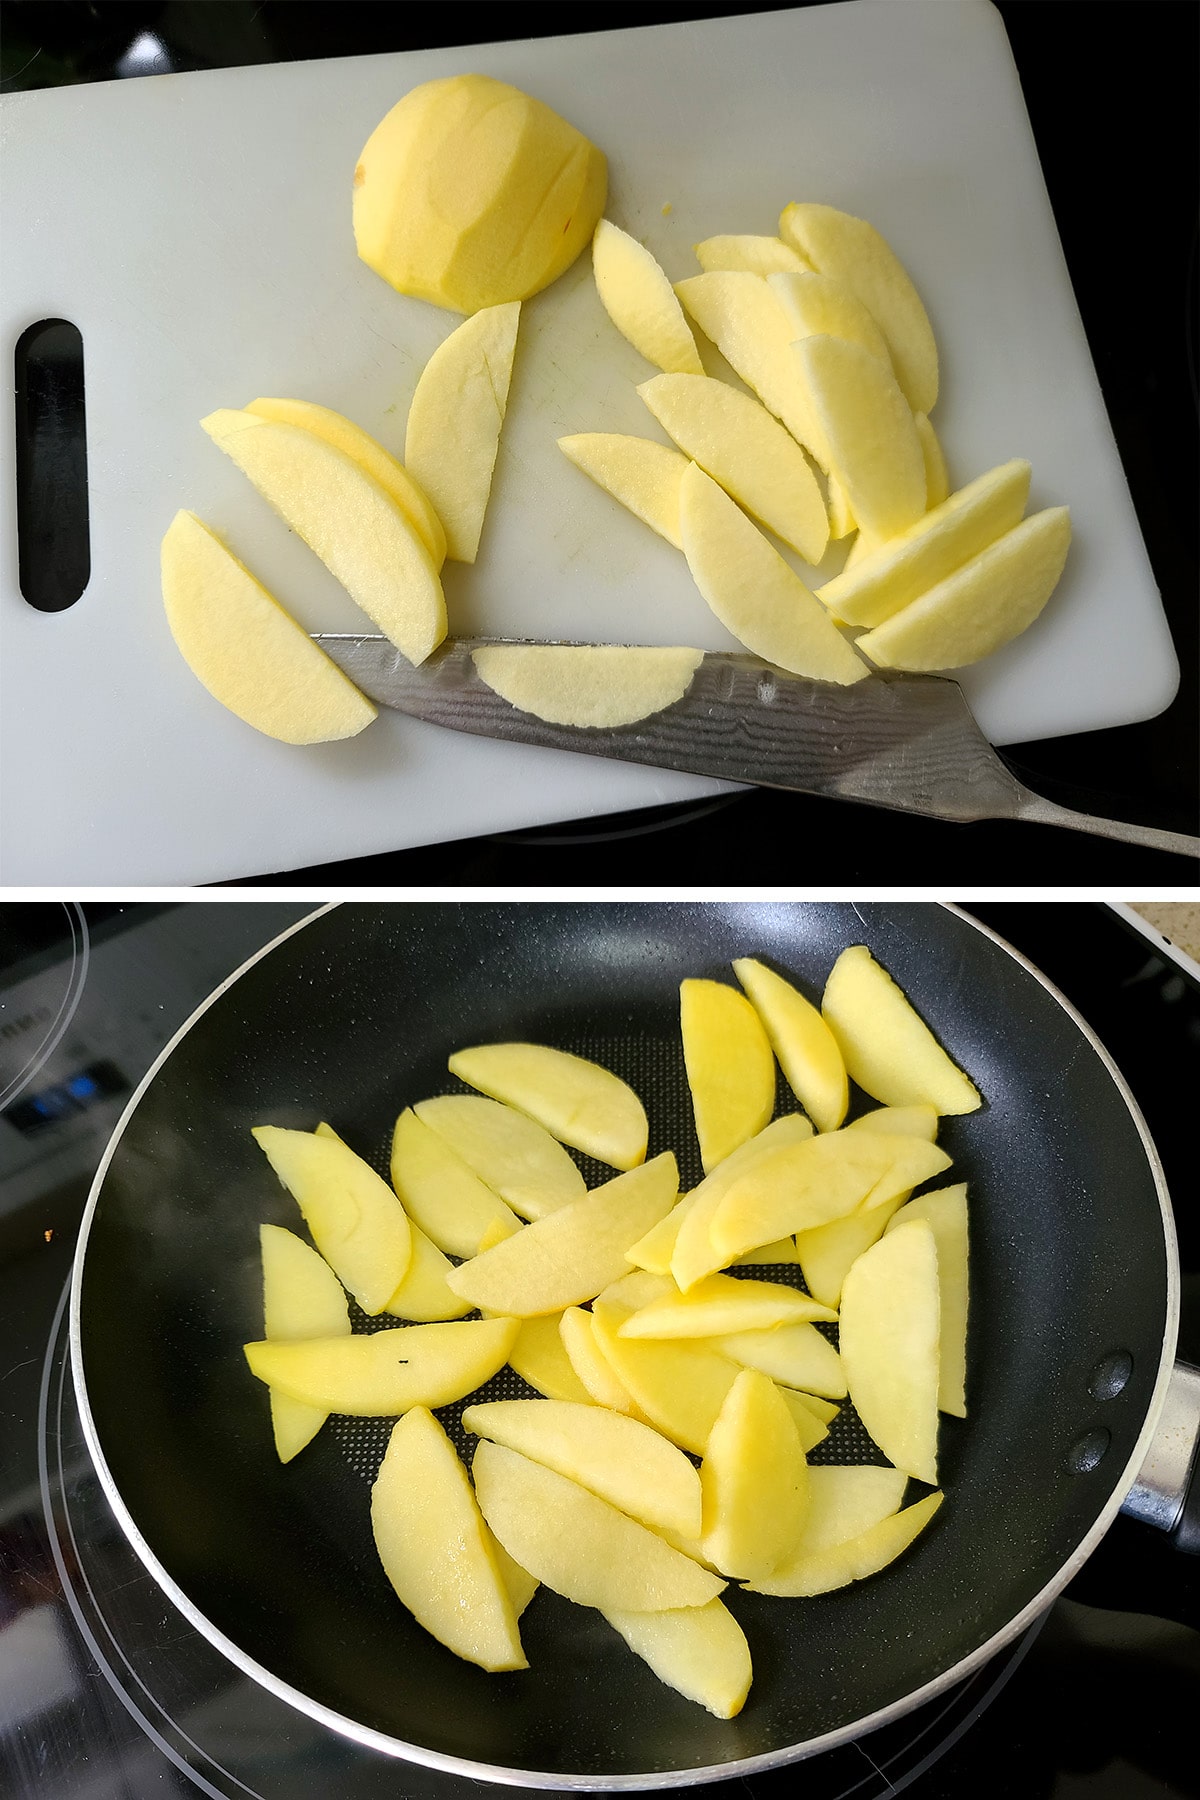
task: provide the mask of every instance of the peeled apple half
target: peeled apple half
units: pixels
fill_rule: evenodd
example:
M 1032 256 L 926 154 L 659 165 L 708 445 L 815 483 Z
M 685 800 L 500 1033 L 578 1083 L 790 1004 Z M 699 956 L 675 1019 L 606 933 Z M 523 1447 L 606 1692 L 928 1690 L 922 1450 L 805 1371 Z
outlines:
M 604 155 L 578 131 L 541 102 L 505 83 L 472 73 L 424 83 L 406 94 L 371 133 L 355 168 L 353 218 L 358 255 L 398 291 L 465 313 L 534 295 L 562 274 L 589 243 L 605 206 L 608 172 Z

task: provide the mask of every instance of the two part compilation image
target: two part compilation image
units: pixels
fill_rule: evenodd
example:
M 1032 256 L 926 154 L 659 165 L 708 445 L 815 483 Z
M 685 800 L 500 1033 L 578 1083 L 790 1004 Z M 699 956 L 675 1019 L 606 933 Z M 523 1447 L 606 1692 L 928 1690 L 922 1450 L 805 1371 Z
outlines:
M 85 1800 L 176 1791 L 239 1800 L 477 1800 L 507 1791 L 887 1798 L 1190 1796 L 1195 1764 L 1185 1686 L 1200 1673 L 1200 1245 L 1187 1095 L 1200 1076 L 1199 725 L 1188 469 L 1196 462 L 1169 232 L 1119 292 L 1053 87 L 1066 23 L 1016 0 L 838 0 L 693 17 L 480 24 L 478 44 L 375 6 L 59 8 L 5 0 L 0 294 L 17 354 L 0 590 L 0 1408 L 0 1792 Z M 1114 3 L 1093 11 L 1097 57 L 1143 96 L 1187 63 L 1185 8 Z M 1087 189 L 1164 155 L 1151 127 L 1097 150 Z

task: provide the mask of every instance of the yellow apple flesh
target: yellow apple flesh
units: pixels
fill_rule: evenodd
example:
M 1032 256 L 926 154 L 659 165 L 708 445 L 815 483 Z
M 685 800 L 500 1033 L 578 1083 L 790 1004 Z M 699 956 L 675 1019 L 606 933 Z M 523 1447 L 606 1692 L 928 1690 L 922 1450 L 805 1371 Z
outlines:
M 444 528 L 447 558 L 470 564 L 477 558 L 507 404 L 519 324 L 520 301 L 512 301 L 478 311 L 448 336 L 424 365 L 407 414 L 405 464 L 429 498 Z
M 169 627 L 185 662 L 212 696 L 254 729 L 289 744 L 310 744 L 355 736 L 376 718 L 376 709 L 304 630 L 195 514 L 180 510 L 163 538 L 161 553 L 162 594 Z
M 687 692 L 704 652 L 688 648 L 611 645 L 498 644 L 481 646 L 471 656 L 481 680 L 515 707 L 546 721 L 579 728 L 612 729 L 646 718 L 677 702 Z
M 593 236 L 593 273 L 600 300 L 617 330 L 650 362 L 664 371 L 702 375 L 704 371 L 693 336 L 670 282 L 651 252 L 609 220 L 601 219 Z
M 913 523 L 926 509 L 925 461 L 913 414 L 890 368 L 863 346 L 827 334 L 798 339 L 792 352 L 801 366 L 826 445 L 830 470 L 842 486 L 857 526 L 875 537 L 891 537 Z
M 500 1043 L 469 1048 L 455 1053 L 448 1061 L 449 1071 L 470 1086 L 531 1116 L 561 1141 L 616 1168 L 627 1171 L 643 1161 L 646 1153 L 648 1128 L 644 1107 L 628 1084 L 593 1061 L 551 1047 L 524 1043 Z
M 399 291 L 465 313 L 531 296 L 562 274 L 586 246 L 603 211 L 607 188 L 605 159 L 599 150 L 550 108 L 503 82 L 469 73 L 426 82 L 407 93 L 371 133 L 354 172 L 353 213 L 357 254 Z
M 453 1148 L 456 1155 L 515 1212 L 528 1219 L 537 1218 L 583 1196 L 587 1189 L 582 1174 L 564 1147 L 551 1134 L 526 1115 L 481 1095 L 444 1095 L 420 1102 L 412 1109 L 418 1118 Z
M 864 946 L 852 946 L 840 954 L 827 980 L 821 1012 L 837 1040 L 851 1078 L 873 1098 L 890 1106 L 929 1104 L 941 1115 L 957 1115 L 976 1110 L 982 1102 L 978 1091 L 941 1046 L 896 982 Z
M 682 549 L 679 514 L 681 481 L 688 466 L 688 458 L 675 449 L 651 439 L 616 433 L 582 433 L 558 438 L 558 445 L 568 459 L 676 549 Z
M 264 1304 L 264 1337 L 269 1340 L 290 1340 L 350 1334 L 351 1327 L 345 1293 L 333 1272 L 316 1251 L 285 1228 L 262 1223 L 260 1233 Z M 274 1442 L 281 1462 L 289 1462 L 315 1435 L 327 1417 L 327 1412 L 271 1389 L 270 1402 Z
M 939 1294 L 936 1243 L 931 1225 L 917 1217 L 888 1231 L 852 1265 L 843 1284 L 839 1328 L 841 1354 L 850 1396 L 869 1435 L 893 1465 L 929 1485 L 936 1485 L 939 1375 Z
M 702 1165 L 707 1173 L 766 1126 L 774 1110 L 775 1068 L 770 1042 L 754 1009 L 741 993 L 722 982 L 687 978 L 680 985 L 680 1016 L 683 1053 Z
M 219 447 L 238 465 L 266 500 L 322 560 L 356 603 L 412 664 L 421 663 L 446 635 L 445 602 L 436 566 L 420 534 L 382 486 L 351 455 L 305 428 L 230 409 L 220 409 L 201 421 L 202 427 Z
M 792 984 L 755 958 L 736 959 L 732 967 L 764 1025 L 768 1038 L 794 1094 L 821 1132 L 836 1129 L 843 1121 L 848 1105 L 848 1083 L 844 1064 L 837 1044 L 819 1012 Z

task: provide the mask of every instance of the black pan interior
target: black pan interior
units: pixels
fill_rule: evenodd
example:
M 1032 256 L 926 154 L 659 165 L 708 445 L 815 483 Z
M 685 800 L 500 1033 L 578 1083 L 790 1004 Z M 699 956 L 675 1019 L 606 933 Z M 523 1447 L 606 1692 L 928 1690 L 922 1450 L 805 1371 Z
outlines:
M 247 1654 L 312 1701 L 429 1753 L 502 1768 L 599 1779 L 718 1766 L 788 1750 L 897 1703 L 990 1640 L 1056 1576 L 1091 1528 L 1130 1459 L 1161 1363 L 1168 1267 L 1158 1194 L 1139 1130 L 1106 1066 L 1046 987 L 976 925 L 947 909 L 923 904 L 583 903 L 347 905 L 316 918 L 248 969 L 195 1023 L 155 1076 L 114 1150 L 89 1233 L 81 1287 L 80 1339 L 86 1396 L 112 1480 L 154 1555 L 198 1610 Z M 677 1034 L 677 983 L 687 974 L 726 977 L 733 956 L 761 955 L 817 996 L 837 954 L 865 942 L 895 976 L 987 1098 L 980 1113 L 944 1123 L 941 1139 L 971 1189 L 972 1274 L 967 1421 L 942 1420 L 941 1453 L 946 1502 L 934 1528 L 886 1575 L 815 1600 L 787 1602 L 728 1591 L 754 1652 L 755 1684 L 742 1716 L 722 1723 L 661 1685 L 598 1616 L 543 1591 L 522 1622 L 530 1671 L 490 1677 L 443 1651 L 396 1602 L 374 1556 L 359 1434 L 331 1425 L 286 1469 L 273 1456 L 264 1390 L 247 1373 L 239 1346 L 262 1333 L 257 1227 L 265 1219 L 299 1228 L 299 1216 L 249 1136 L 257 1122 L 310 1128 L 325 1117 L 355 1146 L 377 1158 L 400 1107 L 450 1087 L 446 1057 L 464 1043 L 525 1037 L 600 1055 L 648 1095 L 654 1151 L 677 1149 L 686 1185 L 699 1177 Z M 1117 1356 L 1133 1371 L 1116 1395 L 1104 1373 Z

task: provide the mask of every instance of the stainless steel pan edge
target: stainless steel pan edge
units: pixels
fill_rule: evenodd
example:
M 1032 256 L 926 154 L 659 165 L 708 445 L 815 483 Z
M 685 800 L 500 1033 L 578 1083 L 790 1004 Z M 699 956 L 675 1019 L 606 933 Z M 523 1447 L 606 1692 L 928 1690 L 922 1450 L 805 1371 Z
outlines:
M 444 1754 L 382 1734 L 312 1700 L 265 1668 L 215 1627 L 179 1587 L 157 1557 L 122 1500 L 102 1450 L 88 1398 L 83 1365 L 80 1325 L 82 1276 L 90 1228 L 108 1167 L 129 1121 L 156 1074 L 197 1021 L 247 971 L 279 945 L 341 903 L 322 906 L 268 943 L 215 989 L 173 1036 L 132 1094 L 101 1160 L 83 1213 L 71 1279 L 69 1333 L 71 1368 L 85 1441 L 110 1508 L 136 1554 L 169 1599 L 199 1633 L 246 1675 L 290 1706 L 365 1748 L 471 1780 L 561 1792 L 627 1792 L 684 1788 L 776 1769 L 859 1739 L 932 1700 L 978 1670 L 1040 1617 L 1084 1564 L 1119 1513 L 1150 1452 L 1174 1372 L 1179 1323 L 1180 1273 L 1174 1220 L 1161 1161 L 1135 1098 L 1104 1045 L 1064 995 L 1007 941 L 954 904 L 934 902 L 991 941 L 1038 981 L 1075 1025 L 1103 1063 L 1123 1099 L 1144 1148 L 1158 1197 L 1163 1229 L 1167 1282 L 1165 1326 L 1161 1359 L 1141 1432 L 1111 1495 L 1074 1552 L 1036 1596 L 987 1641 L 932 1680 L 887 1707 L 805 1743 L 745 1759 L 680 1771 L 593 1777 L 494 1766 Z

